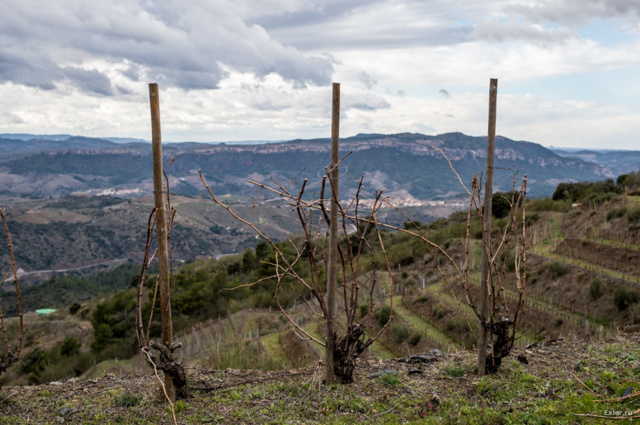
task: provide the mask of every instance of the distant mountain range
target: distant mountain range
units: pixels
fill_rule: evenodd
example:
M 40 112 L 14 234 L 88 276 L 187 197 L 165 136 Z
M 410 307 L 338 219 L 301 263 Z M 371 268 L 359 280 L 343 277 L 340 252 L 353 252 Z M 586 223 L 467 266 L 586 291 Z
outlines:
M 144 196 L 152 193 L 152 164 L 150 143 L 134 139 L 103 139 L 61 135 L 31 137 L 25 134 L 0 135 L 0 195 L 17 196 L 55 197 L 75 192 L 110 193 L 119 196 Z M 364 175 L 365 193 L 387 189 L 389 195 L 396 197 L 438 200 L 461 198 L 465 194 L 442 152 L 447 157 L 467 186 L 475 173 L 484 173 L 486 137 L 474 137 L 455 132 L 433 136 L 409 133 L 391 135 L 367 134 L 341 139 L 341 155 L 351 152 L 342 163 L 341 192 L 345 198 L 354 192 L 357 180 Z M 263 144 L 164 143 L 163 149 L 173 192 L 193 196 L 202 193 L 204 188 L 198 176 L 198 169 L 202 171 L 216 193 L 256 197 L 259 189 L 246 181 L 267 182 L 274 178 L 284 186 L 295 180 L 294 188 L 305 178 L 309 179 L 308 192 L 319 190 L 321 176 L 329 161 L 330 139 L 315 139 Z M 551 194 L 559 182 L 602 180 L 640 168 L 640 152 L 580 152 L 553 151 L 535 143 L 513 140 L 498 136 L 497 140 L 495 185 L 497 191 L 511 189 L 515 168 L 519 177 L 528 174 L 530 196 L 546 196 Z
M 553 152 L 563 157 L 574 158 L 578 158 L 588 162 L 593 162 L 608 168 L 616 176 L 627 173 L 631 171 L 637 171 L 640 167 L 640 151 L 603 150 L 581 150 L 569 151 L 561 149 L 552 149 Z
M 40 135 L 21 133 L 0 133 L 0 139 L 12 139 L 25 141 L 38 140 L 45 141 L 43 140 L 54 141 L 66 141 L 70 139 L 76 138 L 80 137 L 67 134 L 44 135 Z M 151 143 L 148 141 L 143 139 L 133 138 L 111 137 L 103 137 L 94 140 L 104 140 L 116 143 Z

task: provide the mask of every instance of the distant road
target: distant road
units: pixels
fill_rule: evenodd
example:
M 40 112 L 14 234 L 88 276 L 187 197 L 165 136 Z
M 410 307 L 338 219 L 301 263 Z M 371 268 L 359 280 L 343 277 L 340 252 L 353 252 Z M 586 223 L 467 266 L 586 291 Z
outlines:
M 79 271 L 87 269 L 104 265 L 111 265 L 118 266 L 127 263 L 130 259 L 122 258 L 99 263 L 79 267 L 63 269 L 59 269 L 39 270 L 26 272 L 20 268 L 18 271 L 18 279 L 33 277 L 45 277 L 49 275 L 53 276 L 55 274 L 66 274 L 64 273 Z M 14 282 L 14 277 L 12 273 L 10 276 L 8 276 L 5 282 Z

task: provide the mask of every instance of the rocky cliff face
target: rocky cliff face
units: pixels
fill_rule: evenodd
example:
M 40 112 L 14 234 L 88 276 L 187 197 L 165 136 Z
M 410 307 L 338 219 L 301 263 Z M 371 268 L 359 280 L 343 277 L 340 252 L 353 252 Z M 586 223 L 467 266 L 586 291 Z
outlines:
M 442 199 L 461 196 L 464 192 L 449 165 L 447 158 L 466 184 L 476 173 L 483 174 L 486 154 L 486 138 L 454 133 L 432 136 L 405 133 L 394 135 L 361 135 L 341 140 L 341 154 L 351 153 L 343 162 L 343 172 L 356 180 L 363 175 L 365 185 L 373 190 L 388 189 L 390 194 L 421 199 Z M 120 144 L 92 142 L 86 139 L 71 138 L 66 141 L 56 141 L 54 149 L 49 142 L 44 142 L 40 150 L 37 140 L 28 142 L 29 151 L 20 151 L 20 156 L 10 155 L 21 144 L 5 143 L 8 155 L 0 159 L 0 195 L 58 196 L 76 192 L 120 191 L 128 196 L 145 196 L 151 189 L 151 146 L 143 143 Z M 328 162 L 330 146 L 329 138 L 256 145 L 201 144 L 197 143 L 165 144 L 163 153 L 177 159 L 165 168 L 172 179 L 172 191 L 188 195 L 197 195 L 204 189 L 197 176 L 200 168 L 217 192 L 252 197 L 258 192 L 254 185 L 247 184 L 247 180 L 265 181 L 273 177 L 282 182 L 309 178 L 310 190 L 318 190 L 321 176 Z M 497 190 L 510 190 L 515 170 L 519 176 L 528 175 L 532 195 L 550 195 L 560 181 L 597 180 L 615 176 L 610 170 L 595 163 L 575 158 L 562 157 L 535 143 L 514 141 L 504 137 L 497 137 L 496 166 L 500 171 L 496 176 Z M 351 193 L 347 183 L 344 194 Z

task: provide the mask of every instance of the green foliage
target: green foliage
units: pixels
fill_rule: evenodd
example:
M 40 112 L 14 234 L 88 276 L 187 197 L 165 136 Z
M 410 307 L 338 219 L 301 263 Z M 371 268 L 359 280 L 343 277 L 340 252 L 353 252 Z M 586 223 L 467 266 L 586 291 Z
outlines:
M 568 273 L 569 271 L 569 267 L 565 264 L 561 262 L 555 262 L 549 264 L 547 268 L 552 278 L 557 278 L 562 276 Z
M 43 300 L 46 300 L 46 307 L 59 309 L 66 308 L 71 305 L 77 313 L 81 303 L 92 299 L 99 295 L 112 294 L 128 287 L 132 277 L 138 274 L 140 270 L 140 265 L 128 263 L 106 272 L 101 272 L 93 276 L 84 278 L 73 276 L 62 276 L 54 278 L 37 285 L 21 288 L 21 296 L 24 310 L 33 310 L 43 307 Z M 18 305 L 15 292 L 5 292 L 0 300 L 0 305 L 4 314 L 9 317 L 18 315 Z M 74 307 L 74 303 L 79 304 Z
M 404 324 L 400 323 L 396 323 L 391 326 L 391 330 L 393 334 L 394 340 L 397 344 L 401 344 L 402 342 L 406 341 L 409 336 L 410 331 L 408 327 Z
M 629 207 L 627 210 L 627 218 L 629 223 L 637 223 L 640 219 L 640 209 L 639 205 L 634 207 Z
M 463 319 L 450 319 L 445 322 L 445 329 L 449 332 L 456 332 L 463 333 L 469 331 L 468 326 L 465 320 Z
M 624 310 L 632 304 L 637 303 L 640 299 L 637 291 L 633 289 L 620 286 L 615 290 L 614 295 L 614 303 L 617 308 L 620 311 Z
M 539 214 L 538 212 L 534 212 L 530 214 L 528 214 L 526 215 L 525 222 L 526 224 L 530 224 L 536 222 L 539 218 Z
M 68 337 L 61 344 L 54 346 L 51 350 L 47 351 L 37 347 L 22 358 L 20 365 L 22 372 L 29 375 L 28 378 L 29 382 L 36 384 L 80 375 L 86 371 L 93 363 L 93 358 L 90 353 L 80 353 L 80 344 L 76 338 Z
M 374 311 L 374 318 L 377 322 L 380 327 L 384 326 L 389 320 L 391 314 L 391 310 L 389 306 L 385 306 L 380 308 L 379 308 Z
M 417 346 L 421 340 L 422 337 L 420 333 L 416 332 L 414 332 L 409 336 L 408 341 L 409 345 L 413 347 Z
M 127 392 L 120 394 L 114 394 L 113 401 L 113 405 L 116 407 L 134 407 L 140 404 L 142 398 L 140 395 Z
M 625 205 L 617 207 L 616 207 L 608 211 L 606 215 L 606 220 L 609 221 L 614 219 L 623 217 L 627 213 L 627 209 Z
M 500 256 L 500 258 L 501 262 L 505 262 L 505 257 L 506 259 L 506 265 L 507 271 L 512 272 L 515 270 L 515 252 L 513 251 L 509 251 L 507 255 L 507 251 L 503 251 Z
M 185 410 L 188 406 L 183 400 L 177 400 L 174 406 L 174 409 L 176 413 L 179 413 Z
M 103 302 L 98 304 L 92 316 L 91 322 L 94 330 L 94 341 L 91 346 L 93 351 L 102 359 L 115 357 L 128 358 L 137 352 L 137 346 L 135 334 L 136 290 L 132 288 L 121 292 Z M 149 316 L 148 306 L 145 316 Z M 159 311 L 154 317 L 159 318 Z M 158 336 L 154 331 L 154 336 Z
M 399 385 L 400 383 L 400 379 L 394 374 L 388 373 L 383 375 L 380 379 L 383 384 L 390 387 L 395 387 Z
M 235 340 L 227 344 L 220 344 L 211 346 L 208 351 L 209 357 L 203 364 L 208 368 L 219 370 L 224 370 L 228 368 L 234 369 L 257 370 L 280 370 L 288 366 L 283 361 L 275 358 L 260 345 L 253 341 L 245 341 Z
M 20 364 L 22 372 L 27 373 L 33 374 L 37 374 L 43 371 L 47 364 L 50 356 L 50 353 L 38 347 L 37 347 L 26 355 L 22 357 Z
M 616 180 L 616 184 L 620 187 L 626 187 L 630 189 L 636 188 L 640 186 L 640 170 L 635 172 L 631 172 L 627 174 L 623 174 L 619 176 Z
M 540 198 L 531 200 L 527 204 L 527 212 L 542 212 L 546 211 L 555 212 L 563 212 L 568 211 L 571 207 L 572 203 L 570 199 L 560 200 L 555 200 L 551 198 Z
M 391 264 L 393 266 L 401 265 L 404 266 L 412 264 L 415 260 L 410 244 L 406 243 L 402 243 L 398 244 L 395 244 L 388 249 L 388 257 Z
M 519 193 L 517 192 L 510 193 L 510 192 L 502 193 L 504 192 L 495 192 L 492 197 L 492 216 L 499 219 L 506 217 L 510 214 L 511 210 L 511 206 L 512 198 L 514 203 L 518 198 Z
M 76 302 L 69 307 L 69 313 L 73 315 L 74 315 L 83 307 L 78 303 Z
M 441 302 L 432 306 L 432 313 L 435 318 L 439 319 L 443 318 L 446 314 L 446 308 L 445 303 Z
M 591 182 L 563 183 L 558 184 L 558 185 L 552 196 L 553 201 L 562 200 L 569 200 L 573 202 L 577 202 L 594 195 L 598 195 L 606 193 L 613 193 L 617 194 L 622 193 L 623 189 L 615 184 L 615 182 L 611 179 L 606 179 L 605 181 Z
M 241 272 L 247 273 L 252 271 L 258 266 L 258 261 L 256 256 L 253 250 L 249 249 L 244 252 L 242 260 Z
M 225 230 L 225 228 L 216 224 L 213 225 L 209 227 L 210 232 L 216 234 L 220 234 L 224 232 Z
M 81 345 L 75 337 L 69 337 L 65 339 L 60 348 L 60 353 L 62 356 L 69 357 L 74 355 L 79 354 Z
M 596 278 L 591 282 L 589 290 L 590 295 L 593 300 L 599 299 L 602 294 L 602 286 L 600 280 Z
M 461 377 L 465 375 L 465 369 L 460 366 L 453 366 L 455 367 L 446 368 L 445 371 L 446 375 L 450 377 Z
M 359 305 L 359 310 L 361 318 L 362 317 L 366 316 L 369 312 L 370 307 L 369 304 L 365 304 L 367 303 Z
M 405 221 L 403 224 L 404 229 L 409 230 L 417 230 L 422 228 L 423 226 L 423 224 L 419 221 L 413 220 L 415 221 Z

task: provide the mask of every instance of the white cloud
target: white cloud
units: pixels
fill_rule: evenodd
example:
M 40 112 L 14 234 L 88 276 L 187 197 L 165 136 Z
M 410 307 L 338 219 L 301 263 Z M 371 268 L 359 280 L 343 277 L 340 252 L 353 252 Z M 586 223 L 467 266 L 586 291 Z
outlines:
M 160 83 L 164 140 L 199 140 L 288 139 L 300 137 L 329 137 L 332 80 L 343 84 L 341 134 L 345 136 L 363 132 L 439 132 L 460 131 L 475 135 L 485 134 L 488 79 L 500 78 L 499 131 L 504 136 L 551 144 L 592 143 L 613 138 L 620 144 L 637 136 L 638 95 L 628 85 L 640 69 L 640 40 L 627 29 L 637 24 L 640 7 L 637 0 L 495 0 L 198 0 L 188 1 L 105 0 L 99 2 L 24 0 L 18 2 L 0 1 L 0 112 L 0 132 L 76 133 L 91 136 L 149 137 L 147 81 Z M 562 77 L 589 76 L 584 92 L 569 91 L 559 82 Z
M 157 4 L 111 0 L 87 3 L 80 0 L 66 0 L 58 2 L 45 2 L 34 0 L 26 0 L 2 5 L 3 12 L 0 16 L 0 34 L 4 41 L 0 46 L 0 82 L 9 81 L 50 90 L 64 79 L 74 82 L 79 90 L 105 95 L 113 93 L 106 75 L 98 69 L 86 69 L 85 62 L 100 57 L 115 67 L 125 62 L 138 67 L 146 78 L 160 81 L 167 85 L 190 89 L 215 89 L 227 75 L 221 68 L 221 64 L 243 72 L 252 72 L 259 76 L 275 73 L 288 80 L 304 85 L 308 83 L 322 85 L 329 83 L 333 65 L 326 58 L 307 56 L 294 48 L 276 42 L 262 27 L 246 25 L 242 17 L 247 11 L 230 0 L 211 2 L 207 1 L 191 2 L 187 6 L 183 2 L 169 1 Z
M 537 24 L 508 23 L 497 21 L 485 21 L 478 25 L 474 30 L 473 35 L 481 39 L 501 42 L 513 40 L 528 40 L 538 45 L 547 46 L 559 43 L 563 43 L 572 38 L 576 38 L 577 34 L 572 31 L 564 29 L 549 29 Z

